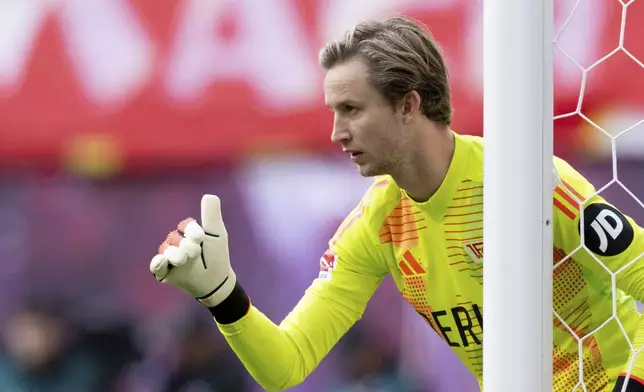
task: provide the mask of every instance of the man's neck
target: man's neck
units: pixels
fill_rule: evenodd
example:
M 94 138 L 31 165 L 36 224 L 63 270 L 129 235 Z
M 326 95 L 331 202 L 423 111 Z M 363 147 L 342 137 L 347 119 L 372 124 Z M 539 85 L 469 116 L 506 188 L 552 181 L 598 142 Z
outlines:
M 410 159 L 403 167 L 399 168 L 399 173 L 392 173 L 392 177 L 397 184 L 406 192 L 409 197 L 418 202 L 424 202 L 430 199 L 439 189 L 445 178 L 451 163 L 454 154 L 455 146 L 454 136 L 450 130 L 441 130 L 435 129 L 428 133 L 423 132 L 425 136 L 419 141 L 418 148 L 411 154 Z

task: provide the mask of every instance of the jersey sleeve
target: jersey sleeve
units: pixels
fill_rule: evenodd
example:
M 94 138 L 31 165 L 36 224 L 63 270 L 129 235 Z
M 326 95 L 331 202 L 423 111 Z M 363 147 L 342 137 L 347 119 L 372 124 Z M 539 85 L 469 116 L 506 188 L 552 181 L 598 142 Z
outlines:
M 606 269 L 615 274 L 615 286 L 621 293 L 613 293 L 618 304 L 624 305 L 628 302 L 623 293 L 640 301 L 644 300 L 644 259 L 639 260 L 644 250 L 644 230 L 630 217 L 624 214 L 596 193 L 596 189 L 579 173 L 563 160 L 555 159 L 555 168 L 560 182 L 555 188 L 553 198 L 553 230 L 555 247 L 560 248 L 564 254 L 572 256 L 592 278 L 587 280 L 594 292 L 612 292 L 612 284 L 610 275 Z M 638 325 L 632 343 L 636 349 L 644 345 L 644 324 L 640 320 L 639 314 L 635 314 L 633 322 Z M 639 355 L 635 361 L 633 375 L 644 379 L 644 355 Z M 605 309 L 601 313 L 612 315 L 612 309 Z M 631 300 L 632 311 L 637 312 Z M 580 248 L 583 235 L 584 248 Z
M 366 214 L 366 207 L 362 202 L 343 222 L 320 261 L 320 276 L 315 279 L 297 305 L 278 326 L 253 306 L 246 316 L 232 324 L 218 326 L 233 350 L 256 381 L 267 390 L 283 390 L 301 383 L 318 365 L 335 344 L 362 316 L 369 300 L 387 273 L 374 248 Z

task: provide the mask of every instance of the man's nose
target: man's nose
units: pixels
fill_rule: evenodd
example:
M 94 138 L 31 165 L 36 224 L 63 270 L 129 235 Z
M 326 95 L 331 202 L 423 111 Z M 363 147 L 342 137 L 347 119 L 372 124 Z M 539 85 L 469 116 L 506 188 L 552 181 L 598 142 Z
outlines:
M 334 119 L 334 123 L 332 132 L 331 137 L 331 141 L 335 143 L 343 143 L 351 139 L 351 134 L 347 122 L 340 118 L 336 115 Z

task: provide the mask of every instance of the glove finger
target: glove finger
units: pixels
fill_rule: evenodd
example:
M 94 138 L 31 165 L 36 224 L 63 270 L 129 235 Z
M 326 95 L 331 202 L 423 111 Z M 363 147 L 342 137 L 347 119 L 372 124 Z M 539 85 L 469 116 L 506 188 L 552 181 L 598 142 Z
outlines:
M 194 218 L 190 217 L 188 217 L 180 222 L 177 226 L 178 231 L 182 234 L 185 234 L 186 228 L 187 225 L 191 222 L 196 221 Z
M 188 260 L 188 255 L 185 251 L 174 245 L 170 245 L 165 248 L 163 255 L 168 261 L 171 265 L 177 266 L 181 266 L 185 264 Z
M 160 245 L 158 249 L 158 254 L 163 254 L 169 245 L 178 245 L 179 241 L 175 244 L 171 244 L 170 241 L 172 240 L 174 232 L 170 232 L 166 237 L 166 239 Z
M 186 223 L 183 227 L 183 231 L 185 238 L 186 238 L 197 244 L 201 244 L 205 238 L 205 234 L 203 228 L 194 220 L 190 220 L 192 221 Z
M 201 246 L 198 244 L 187 238 L 183 238 L 179 245 L 179 248 L 187 254 L 189 259 L 193 259 L 197 257 L 201 254 Z
M 221 206 L 220 199 L 214 195 L 207 194 L 202 197 L 201 204 L 201 222 L 203 230 L 207 235 L 220 236 L 225 234 L 225 228 L 221 212 Z
M 182 234 L 180 234 L 177 230 L 173 230 L 175 231 L 170 232 L 167 237 L 165 241 L 168 245 L 179 246 L 179 245 L 184 238 Z
M 169 271 L 169 267 L 167 258 L 160 254 L 156 254 L 152 259 L 149 266 L 150 270 L 157 280 L 162 281 L 167 275 Z
M 180 244 L 186 240 L 180 233 L 179 231 L 175 230 L 168 234 L 165 241 L 160 245 L 159 250 L 159 254 L 164 254 L 167 249 L 171 246 L 180 247 Z M 194 256 L 189 256 L 192 257 Z

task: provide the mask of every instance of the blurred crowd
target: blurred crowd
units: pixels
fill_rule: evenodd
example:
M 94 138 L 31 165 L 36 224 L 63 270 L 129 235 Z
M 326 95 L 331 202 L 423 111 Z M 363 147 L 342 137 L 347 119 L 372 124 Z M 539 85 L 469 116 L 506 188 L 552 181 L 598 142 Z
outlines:
M 73 325 L 72 320 L 61 315 L 59 310 L 46 309 L 39 300 L 39 305 L 26 305 L 8 319 L 3 336 L 4 350 L 0 365 L 0 391 L 80 391 L 114 392 L 121 391 L 200 392 L 217 391 L 253 391 L 252 382 L 231 353 L 224 341 L 213 333 L 212 321 L 199 317 L 190 317 L 184 328 L 175 332 L 172 355 L 143 359 L 132 327 L 125 324 L 108 325 L 95 330 L 88 330 L 87 326 Z M 339 377 L 323 387 L 311 386 L 306 390 L 323 390 L 331 392 L 368 391 L 421 391 L 411 378 L 397 369 L 396 358 L 386 354 L 373 337 L 358 328 L 350 333 L 338 349 L 343 357 L 344 368 Z
M 456 132 L 482 134 L 481 0 L 420 1 L 247 0 L 233 1 L 66 0 L 45 2 L 33 0 L 0 4 L 0 297 L 0 392 L 260 392 L 201 305 L 170 287 L 156 283 L 147 266 L 167 233 L 183 218 L 199 216 L 199 201 L 204 192 L 220 195 L 230 240 L 232 264 L 256 306 L 277 323 L 290 311 L 318 272 L 319 259 L 336 227 L 359 200 L 368 184 L 328 141 L 332 118 L 321 103 L 321 71 L 316 63 L 318 47 L 359 20 L 402 12 L 425 21 L 443 47 L 453 82 Z M 616 179 L 612 168 L 614 150 L 619 178 L 603 194 L 639 222 L 644 223 L 644 185 L 637 175 L 644 169 L 644 132 L 639 126 L 644 114 L 644 69 L 623 52 L 616 52 L 583 77 L 583 71 L 616 47 L 622 23 L 620 2 L 556 0 L 556 26 L 562 29 L 555 55 L 555 114 L 574 113 L 578 107 L 581 81 L 584 77 L 582 113 L 555 122 L 555 151 L 572 162 L 598 188 Z M 477 391 L 477 385 L 451 352 L 386 280 L 369 304 L 364 317 L 295 392 L 428 392 Z M 631 55 L 644 60 L 644 43 L 631 39 L 644 12 L 637 1 L 629 10 L 624 42 Z
M 319 256 L 346 206 L 326 206 L 326 211 L 313 212 L 306 222 L 313 230 L 299 235 L 288 231 L 290 215 L 274 219 L 271 226 L 284 234 L 270 233 L 254 226 L 256 221 L 267 221 L 280 214 L 282 196 L 303 183 L 296 178 L 288 179 L 289 173 L 274 167 L 269 182 L 284 178 L 281 191 L 263 190 L 264 217 L 244 204 L 252 187 L 265 186 L 252 168 L 236 174 L 227 168 L 150 177 L 122 177 L 111 181 L 91 182 L 62 174 L 52 176 L 17 174 L 4 175 L 0 195 L 0 209 L 5 225 L 0 234 L 0 250 L 6 263 L 1 275 L 1 295 L 12 300 L 3 302 L 0 308 L 3 323 L 0 391 L 133 391 L 259 391 L 215 327 L 210 315 L 195 301 L 157 282 L 147 269 L 149 260 L 169 229 L 184 217 L 197 215 L 200 195 L 209 191 L 222 196 L 236 272 L 253 297 L 253 302 L 277 322 L 291 309 L 308 284 L 317 274 Z M 374 299 L 375 310 L 348 335 L 300 391 L 418 390 L 412 375 L 399 370 L 400 359 L 395 336 L 399 321 L 387 326 L 386 317 L 401 315 L 401 303 L 391 305 L 393 285 Z M 332 162 L 322 167 L 328 175 L 337 175 L 339 183 L 348 183 L 354 173 Z M 347 186 L 348 199 L 359 197 L 362 185 Z M 291 209 L 311 209 L 306 205 L 293 201 Z M 312 171 L 309 180 L 313 182 L 322 179 Z M 311 185 L 310 190 L 325 193 L 321 186 Z M 239 184 L 241 177 L 249 177 L 249 184 Z M 281 248 L 270 245 L 275 241 L 285 245 Z M 275 163 L 257 164 L 263 169 Z

